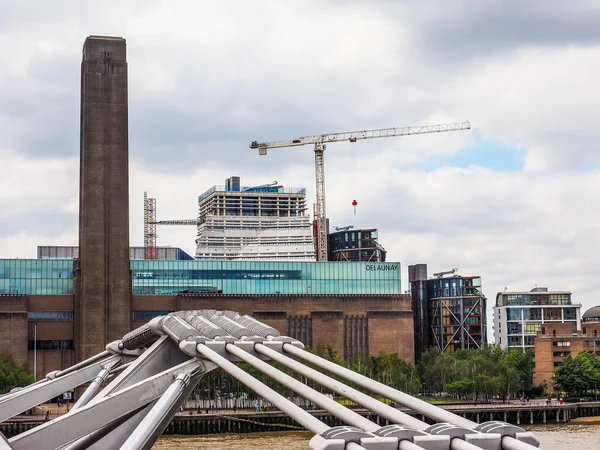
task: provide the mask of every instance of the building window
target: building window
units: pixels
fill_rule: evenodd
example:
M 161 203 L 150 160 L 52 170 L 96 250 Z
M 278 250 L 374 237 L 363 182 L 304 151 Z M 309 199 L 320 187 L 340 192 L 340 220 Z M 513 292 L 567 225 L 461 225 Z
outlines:
M 73 311 L 43 311 L 35 312 L 28 312 L 28 319 L 32 321 L 73 321 Z
M 556 330 L 552 330 L 553 337 L 556 337 Z
M 555 346 L 562 347 L 569 347 L 571 346 L 571 342 L 569 341 L 555 341 L 554 344 Z
M 586 347 L 593 347 L 594 345 L 594 341 L 583 341 L 583 346 Z
M 35 341 L 30 339 L 28 342 L 28 349 L 33 351 L 34 347 L 34 341 L 36 344 L 36 350 L 74 350 L 73 340 L 39 340 Z
M 147 322 L 151 320 L 156 317 L 166 315 L 170 313 L 167 311 L 135 311 L 133 312 L 132 313 L 132 320 L 135 321 L 140 321 Z

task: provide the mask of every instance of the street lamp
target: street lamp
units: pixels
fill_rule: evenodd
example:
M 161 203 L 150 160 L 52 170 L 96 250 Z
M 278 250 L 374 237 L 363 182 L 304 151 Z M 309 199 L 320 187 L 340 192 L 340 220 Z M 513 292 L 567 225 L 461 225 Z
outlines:
M 37 323 L 34 323 L 34 362 L 33 366 L 34 376 L 34 382 L 37 382 Z

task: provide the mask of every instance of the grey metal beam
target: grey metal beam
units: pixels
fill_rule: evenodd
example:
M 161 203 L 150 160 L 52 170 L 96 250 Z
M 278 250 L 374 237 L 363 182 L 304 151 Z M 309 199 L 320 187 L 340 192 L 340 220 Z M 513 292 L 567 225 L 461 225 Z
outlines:
M 191 358 L 179 350 L 179 348 L 175 342 L 167 336 L 162 336 L 155 342 L 128 367 L 114 378 L 98 395 L 89 402 L 94 403 L 105 397 L 126 387 L 137 383 L 165 370 L 170 367 L 181 364 Z
M 286 366 L 308 378 L 314 381 L 372 411 L 392 422 L 402 424 L 417 430 L 426 430 L 430 425 L 379 401 L 342 383 L 331 378 L 324 374 L 294 360 L 261 344 L 256 344 L 254 347 L 256 351 Z
M 177 401 L 183 394 L 191 378 L 190 373 L 180 373 L 177 377 L 144 418 L 139 425 L 121 447 L 121 450 L 140 450 L 144 448 L 157 430 Z
M 231 362 L 206 346 L 202 344 L 197 344 L 197 351 L 202 355 L 225 370 L 227 372 L 247 386 L 259 395 L 266 399 L 307 429 L 315 433 L 321 433 L 330 428 L 328 426 L 301 408 L 285 398 L 241 369 Z
M 143 410 L 145 406 L 140 409 L 132 412 L 113 421 L 108 423 L 101 428 L 65 446 L 60 448 L 60 450 L 84 450 L 89 448 L 94 444 L 119 427 L 125 422 Z
M 101 366 L 103 367 L 99 374 L 97 375 L 84 392 L 79 399 L 73 406 L 70 412 L 72 412 L 80 408 L 88 403 L 93 397 L 96 392 L 100 387 L 109 375 L 114 363 L 108 364 Z
M 419 412 L 438 421 L 450 423 L 457 426 L 472 429 L 476 428 L 478 424 L 404 393 L 391 388 L 383 384 L 357 373 L 298 348 L 284 342 L 283 350 L 288 353 L 349 380 L 371 391 L 390 399 Z M 509 436 L 502 437 L 502 445 L 503 449 L 512 450 L 533 450 L 538 448 Z
M 32 389 L 24 389 L 7 398 L 0 399 L 0 422 L 4 421 L 22 412 L 41 404 L 50 399 L 92 380 L 100 373 L 103 365 L 121 362 L 121 356 L 112 356 L 103 360 L 97 360 L 86 366 L 74 371 L 65 371 L 66 374 L 54 379 L 48 380 Z
M 59 448 L 67 442 L 72 442 L 78 439 L 104 427 L 107 423 L 126 415 L 153 401 L 161 396 L 171 384 L 175 376 L 182 372 L 196 369 L 204 370 L 203 363 L 195 358 L 187 362 L 171 368 L 102 399 L 98 402 L 91 403 L 77 410 L 72 414 L 65 415 L 19 435 L 9 440 L 15 450 L 44 450 L 50 448 Z
M 275 380 L 285 386 L 307 399 L 323 408 L 337 417 L 347 424 L 357 427 L 365 431 L 374 431 L 380 428 L 380 426 L 349 409 L 343 406 L 337 402 L 284 373 L 265 362 L 251 355 L 245 351 L 233 345 L 227 344 L 226 350 L 259 370 Z
M 283 344 L 283 351 L 300 358 L 337 375 L 347 379 L 371 391 L 404 405 L 440 422 L 447 422 L 459 426 L 472 429 L 476 427 L 478 424 L 435 406 L 402 392 L 396 390 L 376 381 L 305 351 L 287 344 Z

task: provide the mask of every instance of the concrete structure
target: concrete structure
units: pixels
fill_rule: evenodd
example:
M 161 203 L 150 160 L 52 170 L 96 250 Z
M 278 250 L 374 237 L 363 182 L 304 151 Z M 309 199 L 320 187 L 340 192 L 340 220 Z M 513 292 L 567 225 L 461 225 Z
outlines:
M 80 213 L 79 234 L 80 255 L 76 271 L 79 275 L 75 305 L 77 348 L 77 359 L 85 359 L 100 352 L 108 341 L 116 339 L 128 331 L 130 326 L 131 280 L 129 273 L 129 214 L 128 165 L 128 99 L 126 45 L 124 38 L 91 36 L 84 42 L 81 69 Z
M 461 349 L 482 348 L 486 343 L 487 328 L 486 309 L 487 300 L 481 289 L 481 278 L 477 276 L 465 276 L 455 275 L 446 277 L 441 274 L 434 274 L 434 278 L 427 278 L 427 268 L 426 264 L 409 265 L 409 280 L 411 289 L 412 307 L 415 317 L 414 341 L 415 345 L 415 356 L 417 361 L 424 350 L 430 347 L 436 347 L 441 351 L 453 351 Z M 449 272 L 454 274 L 455 270 Z
M 378 242 L 378 229 L 361 229 L 357 230 L 351 229 L 343 229 L 328 234 L 328 260 L 340 262 L 356 261 L 373 262 L 385 262 L 386 258 L 386 251 Z
M 286 188 L 275 184 L 261 186 L 249 187 L 240 186 L 240 177 L 230 177 L 224 186 L 214 186 L 199 197 L 198 202 L 199 212 L 196 257 L 197 259 L 214 260 L 314 261 L 314 252 L 311 223 L 306 211 L 306 197 L 304 188 Z
M 545 287 L 537 287 L 528 292 L 510 291 L 501 292 L 497 294 L 493 320 L 494 324 L 494 342 L 504 349 L 515 348 L 525 351 L 534 347 L 534 338 L 544 325 L 554 325 L 560 323 L 567 324 L 571 329 L 571 333 L 576 333 L 581 327 L 581 304 L 573 304 L 571 298 L 572 293 L 565 291 L 550 291 Z
M 506 422 L 492 421 L 479 424 L 438 407 L 305 351 L 303 343 L 288 336 L 282 336 L 275 329 L 253 317 L 236 312 L 207 309 L 176 312 L 156 318 L 108 345 L 105 351 L 65 371 L 54 371 L 37 384 L 0 397 L 0 423 L 68 390 L 91 382 L 67 415 L 44 423 L 24 433 L 22 427 L 8 442 L 0 434 L 0 445 L 7 450 L 34 450 L 68 448 L 119 448 L 123 450 L 139 450 L 151 448 L 203 376 L 219 367 L 314 435 L 309 444 L 310 450 L 459 450 L 495 449 L 500 450 L 533 450 L 540 444 L 533 434 Z M 332 428 L 327 417 L 313 415 L 237 366 L 238 362 L 244 362 L 335 417 L 343 424 Z M 369 410 L 368 418 L 342 405 L 322 391 L 323 387 Z M 373 397 L 384 397 L 421 414 L 420 420 Z M 292 376 L 267 363 L 273 361 L 298 375 Z M 364 393 L 346 384 L 351 383 L 370 393 Z M 424 418 L 441 423 L 431 425 Z M 335 379 L 325 373 L 335 374 Z

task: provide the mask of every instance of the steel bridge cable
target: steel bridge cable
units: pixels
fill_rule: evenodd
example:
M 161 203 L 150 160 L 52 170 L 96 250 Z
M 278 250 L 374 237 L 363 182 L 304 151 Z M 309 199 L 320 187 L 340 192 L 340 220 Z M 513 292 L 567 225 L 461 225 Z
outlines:
M 228 360 L 203 344 L 198 344 L 196 348 L 199 353 L 220 367 L 247 386 L 260 396 L 266 399 L 307 429 L 314 433 L 319 434 L 329 429 L 327 425 L 268 387 Z
M 299 358 L 314 364 L 319 367 L 347 379 L 369 390 L 406 406 L 440 422 L 447 422 L 460 427 L 471 429 L 477 428 L 478 424 L 469 420 L 425 402 L 400 391 L 391 388 L 381 383 L 371 379 L 303 350 L 288 344 L 284 342 L 283 351 Z M 535 450 L 539 448 L 509 436 L 502 437 L 502 448 L 510 450 Z
M 299 381 L 275 368 L 274 367 L 232 344 L 227 344 L 225 348 L 230 353 L 236 356 L 259 370 L 283 385 L 292 390 L 328 411 L 349 425 L 355 426 L 365 431 L 372 432 L 380 428 L 377 424 L 363 417 L 332 399 L 307 386 Z
M 255 350 L 273 360 L 278 362 L 308 378 L 365 407 L 392 422 L 401 424 L 420 431 L 430 428 L 428 424 L 413 417 L 379 401 L 353 388 L 331 378 L 324 374 L 302 364 L 280 353 L 261 344 L 255 344 Z

